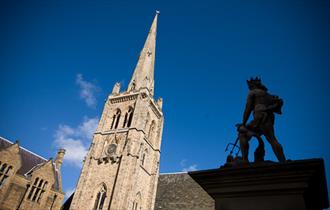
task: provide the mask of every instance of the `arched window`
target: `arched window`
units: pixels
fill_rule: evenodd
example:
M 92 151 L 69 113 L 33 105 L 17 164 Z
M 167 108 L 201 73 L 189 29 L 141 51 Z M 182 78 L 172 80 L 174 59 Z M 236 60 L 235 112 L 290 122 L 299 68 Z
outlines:
M 7 179 L 8 179 L 11 174 L 11 172 L 13 168 L 13 167 L 9 165 L 8 166 L 5 162 L 2 166 L 1 163 L 0 161 L 0 187 L 2 187 L 5 183 Z
M 121 113 L 120 109 L 117 109 L 115 114 L 113 116 L 111 126 L 110 130 L 111 129 L 116 129 L 118 126 L 121 114 Z
M 40 203 L 41 199 L 47 188 L 48 182 L 43 180 L 43 179 L 36 178 L 33 184 L 33 185 L 30 190 L 28 197 L 28 199 L 34 202 L 36 202 Z
M 106 189 L 104 185 L 102 185 L 101 189 L 97 192 L 96 199 L 95 201 L 93 210 L 102 210 L 103 208 L 104 203 L 106 196 Z
M 131 107 L 130 106 L 126 114 L 125 115 L 123 126 L 123 128 L 128 127 L 132 126 L 131 125 L 133 114 L 133 108 Z

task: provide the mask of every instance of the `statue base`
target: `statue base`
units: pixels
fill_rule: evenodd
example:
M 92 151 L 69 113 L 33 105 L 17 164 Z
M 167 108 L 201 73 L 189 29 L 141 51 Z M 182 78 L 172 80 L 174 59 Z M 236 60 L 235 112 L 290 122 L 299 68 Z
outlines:
M 308 210 L 321 210 L 329 207 L 329 203 L 325 173 L 324 164 L 323 159 L 309 159 L 305 160 L 292 161 L 284 163 L 265 162 L 246 165 L 240 165 L 209 170 L 189 172 L 189 174 L 215 201 L 215 209 L 218 210 Z

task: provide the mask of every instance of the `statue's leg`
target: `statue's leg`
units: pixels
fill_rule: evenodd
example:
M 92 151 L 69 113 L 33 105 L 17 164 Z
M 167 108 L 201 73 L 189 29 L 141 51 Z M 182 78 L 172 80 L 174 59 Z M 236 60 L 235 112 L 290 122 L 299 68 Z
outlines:
M 265 151 L 264 147 L 264 143 L 261 137 L 257 134 L 254 136 L 257 138 L 258 142 L 258 146 L 254 153 L 254 158 L 255 160 L 253 161 L 257 162 L 261 162 L 264 161 Z
M 240 143 L 240 147 L 242 155 L 243 162 L 249 162 L 248 158 L 249 142 L 248 144 L 249 139 L 247 135 L 243 134 L 240 134 L 239 137 Z
M 275 154 L 279 162 L 285 162 L 286 159 L 284 154 L 283 149 L 281 145 L 278 141 L 275 136 L 274 129 L 272 125 L 268 125 L 264 130 L 264 135 L 269 143 L 271 144 L 273 151 Z

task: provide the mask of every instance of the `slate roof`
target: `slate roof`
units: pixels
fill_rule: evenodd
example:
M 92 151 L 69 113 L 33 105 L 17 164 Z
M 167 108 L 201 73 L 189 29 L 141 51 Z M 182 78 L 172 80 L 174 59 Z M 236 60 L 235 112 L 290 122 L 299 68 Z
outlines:
M 21 156 L 22 162 L 22 166 L 18 171 L 17 173 L 21 175 L 23 175 L 33 168 L 35 166 L 39 164 L 44 163 L 48 160 L 44 158 L 24 148 L 20 146 L 20 150 L 19 152 Z M 4 149 L 14 144 L 14 143 L 2 137 L 0 137 L 0 150 Z
M 156 197 L 155 210 L 215 210 L 215 204 L 213 199 L 185 172 L 181 172 L 179 173 L 160 174 L 158 182 L 157 192 Z

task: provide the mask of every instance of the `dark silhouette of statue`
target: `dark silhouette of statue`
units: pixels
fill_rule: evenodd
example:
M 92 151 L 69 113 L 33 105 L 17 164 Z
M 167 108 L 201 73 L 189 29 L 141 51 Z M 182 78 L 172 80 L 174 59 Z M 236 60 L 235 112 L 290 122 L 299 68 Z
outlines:
M 264 145 L 263 141 L 261 137 L 263 135 L 271 145 L 274 152 L 279 162 L 285 162 L 286 159 L 282 148 L 275 136 L 274 127 L 275 118 L 275 114 L 282 114 L 281 109 L 283 105 L 283 100 L 277 96 L 269 94 L 267 89 L 262 83 L 260 78 L 256 77 L 249 80 L 247 80 L 249 91 L 246 104 L 245 109 L 243 116 L 243 120 L 242 124 L 238 124 L 237 128 L 239 136 L 239 139 L 243 162 L 248 162 L 249 142 L 252 137 L 256 137 L 259 143 L 259 145 L 256 150 L 254 154 L 255 160 L 257 162 L 263 161 L 265 153 L 264 149 Z M 252 112 L 253 114 L 253 119 L 248 124 L 248 119 Z

